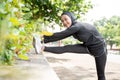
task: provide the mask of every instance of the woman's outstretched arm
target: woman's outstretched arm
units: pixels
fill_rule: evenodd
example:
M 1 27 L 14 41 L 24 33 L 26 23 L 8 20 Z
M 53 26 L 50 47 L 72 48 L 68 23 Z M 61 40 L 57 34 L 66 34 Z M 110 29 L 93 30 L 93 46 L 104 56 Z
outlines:
M 63 31 L 54 33 L 52 36 L 43 36 L 44 38 L 44 42 L 46 43 L 56 41 L 63 39 L 72 35 L 78 31 L 79 31 L 79 27 L 73 26 L 70 27 Z

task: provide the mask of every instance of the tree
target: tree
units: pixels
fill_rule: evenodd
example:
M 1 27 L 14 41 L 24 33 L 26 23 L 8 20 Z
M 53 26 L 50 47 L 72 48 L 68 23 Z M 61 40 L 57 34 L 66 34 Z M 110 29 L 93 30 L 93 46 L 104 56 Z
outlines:
M 26 12 L 25 16 L 29 14 L 28 18 L 35 19 L 41 18 L 41 19 L 50 21 L 54 21 L 59 22 L 59 18 L 60 14 L 64 11 L 71 11 L 78 15 L 79 18 L 81 16 L 78 14 L 85 14 L 88 10 L 88 9 L 92 8 L 92 6 L 91 2 L 87 2 L 84 0 L 64 0 L 66 1 L 60 0 L 22 0 L 24 1 L 24 5 L 25 5 L 22 9 L 25 14 Z
M 115 43 L 118 47 L 120 44 L 120 17 L 118 16 L 112 16 L 112 17 L 108 19 L 104 18 L 100 20 L 94 22 L 94 23 L 100 31 L 102 35 L 103 35 L 107 42 L 111 47 L 112 50 L 112 47 Z
M 29 33 L 30 35 L 28 35 L 28 33 L 31 28 L 33 29 L 32 27 L 26 30 L 24 29 L 26 28 L 25 25 L 27 22 L 28 21 L 24 21 L 21 14 L 22 14 L 21 7 L 21 0 L 2 0 L 4 1 L 0 1 L 0 63 L 7 64 L 11 65 L 14 61 L 14 58 L 16 54 L 26 54 L 27 52 L 30 48 L 30 46 L 31 38 L 30 38 L 31 34 Z M 33 31 L 32 29 L 31 31 Z
M 94 22 L 94 25 L 97 26 L 101 27 L 105 26 L 108 20 L 104 17 L 100 20 L 98 20 Z

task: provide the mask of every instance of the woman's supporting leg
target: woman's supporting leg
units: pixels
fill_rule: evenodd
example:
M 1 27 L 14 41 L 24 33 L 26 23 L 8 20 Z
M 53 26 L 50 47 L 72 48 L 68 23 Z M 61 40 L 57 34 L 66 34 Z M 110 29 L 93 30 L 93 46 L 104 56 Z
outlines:
M 105 68 L 107 56 L 108 55 L 104 54 L 103 55 L 99 57 L 95 57 L 96 66 L 98 78 L 98 80 L 106 80 L 105 77 Z
M 59 54 L 67 52 L 76 53 L 89 53 L 89 52 L 86 46 L 85 46 L 81 44 L 76 44 L 74 45 L 69 45 L 58 47 L 45 47 L 44 50 L 45 51 L 54 53 Z

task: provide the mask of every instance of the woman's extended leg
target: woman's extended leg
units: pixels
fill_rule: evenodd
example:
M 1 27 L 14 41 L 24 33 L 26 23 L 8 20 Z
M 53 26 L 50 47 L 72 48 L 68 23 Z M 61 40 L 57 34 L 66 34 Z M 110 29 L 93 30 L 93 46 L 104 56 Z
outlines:
M 45 51 L 54 53 L 59 54 L 67 52 L 76 53 L 89 53 L 89 52 L 86 46 L 85 46 L 81 44 L 76 44 L 74 45 L 69 45 L 58 47 L 45 47 L 44 50 Z
M 96 66 L 97 70 L 98 80 L 106 80 L 105 77 L 105 68 L 107 56 L 108 55 L 104 54 L 103 55 L 99 57 L 95 57 Z

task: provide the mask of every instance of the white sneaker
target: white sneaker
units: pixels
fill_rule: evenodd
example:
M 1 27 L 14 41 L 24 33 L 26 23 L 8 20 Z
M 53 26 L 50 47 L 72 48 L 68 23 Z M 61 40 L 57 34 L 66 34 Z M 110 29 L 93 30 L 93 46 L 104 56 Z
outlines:
M 36 54 L 40 54 L 41 52 L 41 45 L 42 47 L 40 36 L 36 34 L 34 34 L 33 37 L 33 46 L 35 49 Z

